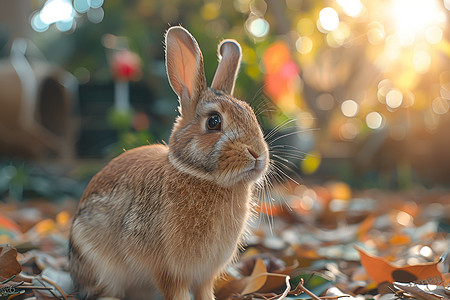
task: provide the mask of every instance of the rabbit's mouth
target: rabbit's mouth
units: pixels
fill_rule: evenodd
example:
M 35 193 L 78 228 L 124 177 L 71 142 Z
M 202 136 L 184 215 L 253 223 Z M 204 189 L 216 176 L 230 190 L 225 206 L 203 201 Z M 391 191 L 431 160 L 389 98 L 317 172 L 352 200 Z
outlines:
M 241 176 L 242 176 L 244 180 L 253 181 L 257 181 L 266 171 L 268 166 L 267 159 L 267 155 L 263 154 L 264 155 L 257 156 L 252 153 L 253 159 L 247 167 L 242 170 Z

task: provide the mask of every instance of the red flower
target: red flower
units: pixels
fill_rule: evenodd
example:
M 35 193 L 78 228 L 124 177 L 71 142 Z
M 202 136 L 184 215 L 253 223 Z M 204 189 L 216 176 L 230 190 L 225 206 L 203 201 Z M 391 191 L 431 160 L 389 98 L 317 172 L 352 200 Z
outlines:
M 141 75 L 141 60 L 137 54 L 127 50 L 122 50 L 115 53 L 112 58 L 111 63 L 111 67 L 112 73 L 115 79 L 119 81 L 128 81 L 133 80 L 135 81 L 140 79 Z

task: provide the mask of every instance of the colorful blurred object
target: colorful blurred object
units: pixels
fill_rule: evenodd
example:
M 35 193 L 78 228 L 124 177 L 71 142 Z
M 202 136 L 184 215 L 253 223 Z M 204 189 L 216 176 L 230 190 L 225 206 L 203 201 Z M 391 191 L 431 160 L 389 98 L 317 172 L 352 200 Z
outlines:
M 139 56 L 135 53 L 128 50 L 119 50 L 113 54 L 111 61 L 111 70 L 115 80 L 120 81 L 136 81 L 140 79 L 142 75 L 141 66 L 141 60 Z
M 21 231 L 19 226 L 12 220 L 6 216 L 1 214 L 0 215 L 0 244 L 3 244 L 7 242 L 21 234 Z
M 294 113 L 299 111 L 301 86 L 300 83 L 300 71 L 296 63 L 291 56 L 291 53 L 287 45 L 283 42 L 276 42 L 269 46 L 263 55 L 262 60 L 265 70 L 264 81 L 265 87 L 265 91 L 275 102 L 281 109 L 287 113 Z

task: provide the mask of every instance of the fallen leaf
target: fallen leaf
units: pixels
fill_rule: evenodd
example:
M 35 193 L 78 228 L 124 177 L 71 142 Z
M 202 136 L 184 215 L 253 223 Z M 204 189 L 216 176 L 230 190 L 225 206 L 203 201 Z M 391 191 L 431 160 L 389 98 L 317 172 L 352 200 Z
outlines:
M 15 275 L 19 274 L 22 270 L 21 266 L 17 260 L 17 250 L 10 245 L 9 244 L 5 244 L 0 246 L 0 277 L 6 279 L 10 278 Z
M 259 291 L 263 293 L 276 291 L 285 286 L 286 279 L 282 276 L 268 276 L 268 277 L 264 285 Z M 297 260 L 292 265 L 281 270 L 278 270 L 273 272 L 274 274 L 283 275 L 289 276 L 293 271 L 297 269 L 299 264 Z
M 259 290 L 263 286 L 266 281 L 267 277 L 267 270 L 265 265 L 262 259 L 257 259 L 254 265 L 253 270 L 250 276 L 247 276 L 240 279 L 235 279 L 228 282 L 224 284 L 220 284 L 221 288 L 217 290 L 217 285 L 215 295 L 218 300 L 228 299 L 230 297 L 235 294 L 239 294 L 244 295 L 253 293 Z
M 370 277 L 378 284 L 385 282 L 392 283 L 396 281 L 405 283 L 421 281 L 427 282 L 433 284 L 430 280 L 437 281 L 442 281 L 442 275 L 437 266 L 438 262 L 428 263 L 398 267 L 390 263 L 384 259 L 367 253 L 356 245 L 354 246 L 360 254 L 360 259 L 361 263 Z
M 267 277 L 267 270 L 265 265 L 261 258 L 259 259 L 255 262 L 255 266 L 252 273 L 250 277 L 247 277 L 247 284 L 243 291 L 240 293 L 244 295 L 256 292 L 257 291 L 263 286 L 266 281 Z

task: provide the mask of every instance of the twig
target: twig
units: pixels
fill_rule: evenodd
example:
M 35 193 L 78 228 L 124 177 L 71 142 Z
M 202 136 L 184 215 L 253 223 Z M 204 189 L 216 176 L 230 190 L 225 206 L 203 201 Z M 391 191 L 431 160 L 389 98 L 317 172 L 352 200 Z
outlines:
M 43 280 L 50 284 L 55 288 L 56 288 L 61 295 L 64 300 L 67 300 L 67 296 L 66 294 L 56 283 L 49 279 L 44 277 L 41 277 Z
M 59 299 L 60 297 L 56 295 L 53 291 L 53 288 L 52 288 L 48 290 L 55 298 Z M 45 287 L 46 287 L 44 282 L 43 282 L 38 278 L 35 279 L 40 283 Z
M 6 284 L 7 283 L 16 277 L 16 275 L 14 275 L 9 278 L 1 282 L 0 283 L 1 284 Z
M 39 286 L 21 286 L 18 288 L 24 289 L 28 289 L 43 290 L 49 290 L 53 289 L 51 287 Z
M 317 300 L 321 300 L 321 299 L 310 291 L 303 285 L 304 281 L 302 278 L 299 283 L 295 289 L 288 294 L 293 294 L 297 296 L 303 292 L 310 296 L 312 299 Z

